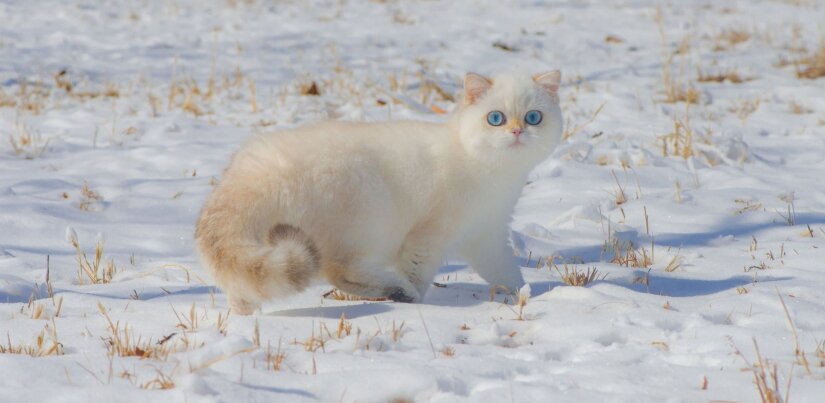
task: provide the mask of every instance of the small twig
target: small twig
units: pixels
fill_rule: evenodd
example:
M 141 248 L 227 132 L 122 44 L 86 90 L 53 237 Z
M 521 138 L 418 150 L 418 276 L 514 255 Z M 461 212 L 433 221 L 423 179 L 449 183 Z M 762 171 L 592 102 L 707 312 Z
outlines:
M 433 357 L 433 358 L 437 358 L 436 350 L 435 349 L 429 332 L 425 321 L 424 320 L 420 307 L 419 306 L 418 311 L 419 315 L 422 322 L 425 333 L 427 335 L 430 346 L 432 351 Z

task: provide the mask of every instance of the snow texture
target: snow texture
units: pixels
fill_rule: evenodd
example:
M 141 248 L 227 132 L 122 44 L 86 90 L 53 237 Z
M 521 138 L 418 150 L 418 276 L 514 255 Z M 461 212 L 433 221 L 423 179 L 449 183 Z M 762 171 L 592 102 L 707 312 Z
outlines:
M 682 1 L 523 1 L 451 0 L 415 1 L 74 1 L 0 1 L 0 335 L 0 401 L 373 402 L 515 401 L 628 402 L 759 401 L 750 365 L 758 363 L 754 340 L 763 358 L 776 365 L 781 396 L 790 382 L 790 402 L 825 401 L 825 186 L 825 79 L 798 79 L 793 61 L 814 53 L 825 28 L 825 3 L 816 0 Z M 267 303 L 255 316 L 227 315 L 227 301 L 206 276 L 193 249 L 193 225 L 200 208 L 232 154 L 249 135 L 324 119 L 353 120 L 417 119 L 443 121 L 465 72 L 491 73 L 514 69 L 538 72 L 563 69 L 561 99 L 570 137 L 532 173 L 514 214 L 512 241 L 530 285 L 527 305 L 489 293 L 488 286 L 459 259 L 448 259 L 422 304 L 333 300 L 321 297 L 331 287 L 319 283 L 300 295 Z M 598 279 L 583 288 L 561 282 L 566 269 L 598 269 Z M 665 73 L 698 103 L 667 102 Z M 675 149 L 676 121 L 690 129 L 692 149 Z M 127 336 L 148 358 L 112 354 Z M 95 285 L 78 261 L 94 266 L 97 243 L 103 247 Z M 737 73 L 743 82 L 699 81 L 700 75 Z M 627 248 L 635 250 L 638 263 L 627 262 Z M 28 346 L 30 354 L 8 353 Z M 73 240 L 87 257 L 78 257 Z

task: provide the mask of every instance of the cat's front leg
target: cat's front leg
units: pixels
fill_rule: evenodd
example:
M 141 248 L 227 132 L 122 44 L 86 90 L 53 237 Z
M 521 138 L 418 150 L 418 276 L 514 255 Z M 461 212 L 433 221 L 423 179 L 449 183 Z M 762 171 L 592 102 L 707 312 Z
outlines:
M 480 234 L 462 247 L 462 255 L 478 274 L 493 287 L 504 287 L 509 293 L 515 293 L 525 284 L 518 261 L 508 243 L 506 231 Z
M 422 299 L 431 285 L 434 278 L 439 269 L 443 254 L 443 250 L 442 243 L 430 238 L 423 238 L 412 236 L 406 240 L 397 260 L 396 267 L 416 288 Z

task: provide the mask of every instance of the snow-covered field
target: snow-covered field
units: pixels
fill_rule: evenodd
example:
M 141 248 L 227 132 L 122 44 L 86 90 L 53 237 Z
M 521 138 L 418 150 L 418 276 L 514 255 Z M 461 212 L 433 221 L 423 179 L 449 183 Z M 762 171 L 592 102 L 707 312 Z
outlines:
M 641 0 L 501 1 L 244 1 L 35 1 L 0 1 L 0 401 L 235 401 L 448 402 L 760 401 L 753 371 L 775 371 L 782 400 L 825 402 L 825 81 L 817 76 L 814 59 L 825 31 L 825 3 L 817 0 L 665 1 Z M 448 259 L 424 302 L 416 305 L 322 298 L 331 287 L 321 283 L 300 295 L 266 304 L 261 314 L 245 317 L 228 314 L 226 300 L 206 276 L 193 249 L 193 221 L 232 153 L 249 135 L 318 120 L 444 119 L 465 71 L 492 73 L 516 68 L 536 72 L 559 67 L 566 77 L 561 91 L 569 138 L 533 174 L 513 217 L 513 242 L 533 291 L 525 307 L 489 294 L 488 286 L 458 259 Z M 607 275 L 585 287 L 566 286 L 561 277 L 567 268 Z M 103 249 L 97 274 L 85 273 L 82 262 L 94 271 L 96 243 Z

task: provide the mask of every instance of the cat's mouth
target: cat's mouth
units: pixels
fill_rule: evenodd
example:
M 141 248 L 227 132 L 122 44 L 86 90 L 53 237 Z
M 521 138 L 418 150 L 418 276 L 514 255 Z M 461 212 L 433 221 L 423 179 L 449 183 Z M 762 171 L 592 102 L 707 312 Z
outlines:
M 510 148 L 515 148 L 520 147 L 525 145 L 520 139 L 516 139 L 507 147 Z

